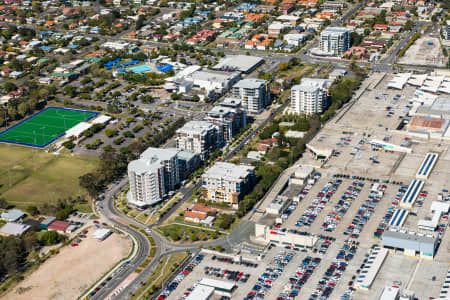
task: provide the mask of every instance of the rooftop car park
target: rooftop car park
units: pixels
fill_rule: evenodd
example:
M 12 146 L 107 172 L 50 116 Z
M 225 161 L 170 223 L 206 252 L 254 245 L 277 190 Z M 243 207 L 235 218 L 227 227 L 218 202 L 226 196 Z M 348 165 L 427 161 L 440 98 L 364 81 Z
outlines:
M 354 238 L 358 238 L 364 226 L 375 212 L 375 208 L 377 204 L 382 198 L 383 194 L 387 187 L 386 185 L 381 185 L 374 183 L 371 188 L 371 192 L 365 202 L 362 203 L 360 208 L 359 208 L 357 213 L 353 219 L 351 225 L 349 225 L 347 229 L 344 233 L 344 235 L 348 235 Z
M 349 263 L 353 258 L 357 250 L 357 245 L 356 241 L 346 240 L 336 256 L 336 257 L 331 263 L 320 280 L 318 282 L 315 291 L 311 295 L 309 299 L 312 300 L 319 299 L 326 299 L 329 297 L 340 280 L 342 275 L 345 271 Z
M 284 250 L 280 250 L 279 254 L 273 258 L 273 259 L 266 269 L 265 272 L 260 275 L 257 281 L 248 294 L 245 299 L 248 300 L 255 299 L 259 300 L 264 299 L 269 292 L 272 287 L 273 283 L 283 272 L 285 268 L 292 260 L 296 253 L 295 251 L 290 251 L 286 253 Z M 267 298 L 270 299 L 270 297 Z
M 283 290 L 279 295 L 277 299 L 278 300 L 295 299 L 300 293 L 303 286 L 313 273 L 314 271 L 321 261 L 321 258 L 316 257 L 315 259 L 310 256 L 306 256 L 301 263 L 293 276 L 289 277 L 289 282 L 285 286 Z
M 274 245 L 259 264 L 247 283 L 237 282 L 238 287 L 232 298 L 241 299 L 249 295 L 260 276 L 279 250 L 295 251 L 296 255 L 293 261 L 300 261 L 308 255 L 321 257 L 321 262 L 297 292 L 295 283 L 289 280 L 296 271 L 298 264 L 289 263 L 281 274 L 264 294 L 264 299 L 270 299 L 295 297 L 303 299 L 312 295 L 312 299 L 323 299 L 332 292 L 330 299 L 377 299 L 386 285 L 390 285 L 397 279 L 405 284 L 411 281 L 422 287 L 430 278 L 423 266 L 427 266 L 439 279 L 450 257 L 443 246 L 438 247 L 433 261 L 437 267 L 424 260 L 419 264 L 417 258 L 405 257 L 402 249 L 389 249 L 390 253 L 371 284 L 369 293 L 354 289 L 358 275 L 365 275 L 371 260 L 365 255 L 375 242 L 382 246 L 381 236 L 390 227 L 406 227 L 416 231 L 419 219 L 428 219 L 431 202 L 441 194 L 442 201 L 448 198 L 449 187 L 446 178 L 450 177 L 450 152 L 442 141 L 422 140 L 397 130 L 398 118 L 384 118 L 387 106 L 399 116 L 414 91 L 409 91 L 403 96 L 391 95 L 392 91 L 384 91 L 385 82 L 389 79 L 389 74 L 378 86 L 374 85 L 359 98 L 358 105 L 351 105 L 326 124 L 319 135 L 311 140 L 310 146 L 316 149 L 334 152 L 326 161 L 315 160 L 313 156 L 303 155 L 297 166 L 308 166 L 320 171 L 321 175 L 314 184 L 307 182 L 303 184 L 289 182 L 279 193 L 293 203 L 297 203 L 280 223 L 275 222 L 277 218 L 282 219 L 282 213 L 276 216 L 254 211 L 250 219 L 268 228 L 263 232 L 267 238 L 266 242 Z M 426 181 L 415 177 L 428 153 L 440 153 Z M 423 181 L 410 208 L 400 207 L 402 199 L 414 198 L 414 188 L 404 184 L 416 180 Z M 354 254 L 342 248 L 342 235 L 347 230 L 347 238 L 355 238 L 358 251 Z M 330 265 L 339 268 L 342 261 L 346 272 L 339 271 L 334 282 L 329 280 L 336 274 L 326 277 L 323 287 L 322 276 Z M 386 148 L 372 150 L 372 140 L 405 148 L 405 151 L 393 151 Z M 320 214 L 328 216 L 326 228 L 331 225 L 326 238 L 322 237 L 323 231 L 322 222 L 314 222 Z M 319 239 L 311 238 L 313 247 L 299 245 L 306 239 L 301 234 L 305 230 Z M 432 282 L 429 294 L 437 298 L 441 286 L 438 282 Z M 442 233 L 434 232 L 439 236 L 449 236 L 448 230 L 444 230 L 443 220 L 449 220 L 442 217 L 438 228 Z M 385 100 L 371 97 L 375 92 L 389 94 Z M 428 297 L 424 289 L 414 289 L 418 296 Z M 268 197 L 259 208 L 264 208 L 274 200 Z M 288 239 L 299 236 L 299 242 L 293 242 Z M 235 269 L 229 265 L 220 268 Z M 362 119 L 360 115 L 368 115 L 367 119 Z M 253 300 L 259 297 L 255 291 Z M 293 234 L 294 229 L 301 233 Z M 334 258 L 339 259 L 338 266 Z M 415 273 L 417 263 L 419 271 Z M 259 290 L 264 290 L 263 283 Z M 401 285 L 402 290 L 407 286 Z
M 343 180 L 336 180 L 334 181 L 329 181 L 316 196 L 309 207 L 305 210 L 301 217 L 297 221 L 296 226 L 299 227 L 305 226 L 307 229 L 313 223 L 319 214 L 326 204 L 336 191 Z
M 364 186 L 363 182 L 354 181 L 351 185 L 349 185 L 346 191 L 336 205 L 331 213 L 327 215 L 322 225 L 322 230 L 329 231 L 334 231 L 334 230 L 341 220 L 354 200 L 357 198 L 361 190 Z

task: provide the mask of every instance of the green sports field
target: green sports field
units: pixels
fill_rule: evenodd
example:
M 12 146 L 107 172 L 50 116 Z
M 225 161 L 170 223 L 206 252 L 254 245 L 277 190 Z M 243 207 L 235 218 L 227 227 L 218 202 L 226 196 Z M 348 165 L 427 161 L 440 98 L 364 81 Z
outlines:
M 93 112 L 67 109 L 55 107 L 49 107 L 6 130 L 0 133 L 0 141 L 5 142 L 31 146 L 38 147 L 45 147 L 56 139 L 69 129 L 75 126 L 81 122 L 85 121 L 97 115 L 97 113 Z

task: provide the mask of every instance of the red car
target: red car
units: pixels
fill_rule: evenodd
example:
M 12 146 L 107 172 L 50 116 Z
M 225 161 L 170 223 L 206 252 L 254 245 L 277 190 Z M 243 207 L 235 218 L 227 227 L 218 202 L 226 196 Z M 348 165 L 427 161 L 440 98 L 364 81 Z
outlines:
M 78 243 L 75 243 L 70 246 L 75 247 L 79 245 Z

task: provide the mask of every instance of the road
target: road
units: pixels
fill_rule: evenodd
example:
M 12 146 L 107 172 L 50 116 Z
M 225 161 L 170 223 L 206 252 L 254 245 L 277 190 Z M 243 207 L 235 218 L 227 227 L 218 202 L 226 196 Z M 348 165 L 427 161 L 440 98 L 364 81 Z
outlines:
M 187 200 L 193 195 L 194 189 L 198 189 L 202 186 L 200 182 L 188 188 L 183 187 L 179 190 L 183 195 L 182 201 L 170 209 L 157 223 L 147 226 L 137 222 L 119 213 L 114 206 L 114 196 L 122 190 L 128 183 L 127 178 L 123 178 L 117 185 L 112 185 L 105 194 L 104 203 L 97 210 L 99 215 L 115 225 L 128 232 L 135 237 L 139 245 L 139 249 L 138 253 L 134 259 L 104 287 L 97 292 L 91 299 L 104 299 L 116 289 L 146 258 L 150 250 L 150 246 L 146 237 L 141 233 L 129 226 L 117 220 L 121 219 L 142 229 L 147 230 L 152 228 L 162 223 L 169 217 Z M 111 299 L 127 299 L 131 293 L 137 290 L 140 286 L 140 282 L 144 281 L 149 277 L 156 266 L 160 258 L 177 252 L 192 251 L 198 250 L 200 246 L 205 247 L 214 246 L 221 246 L 226 249 L 230 249 L 243 241 L 248 241 L 253 229 L 252 223 L 247 221 L 243 221 L 225 238 L 198 244 L 182 245 L 170 243 L 153 230 L 150 233 L 154 239 L 157 247 L 157 251 L 155 256 L 147 267 L 139 273 L 137 277 L 116 296 Z M 275 109 L 268 118 L 264 119 L 257 127 L 249 131 L 234 148 L 224 156 L 223 160 L 228 161 L 242 149 L 249 140 L 253 139 L 256 134 L 282 110 L 288 105 L 287 101 Z
M 114 207 L 114 196 L 128 183 L 125 177 L 119 184 L 111 187 L 105 194 L 105 205 L 97 212 L 105 219 L 134 236 L 139 244 L 139 251 L 135 258 L 103 288 L 90 299 L 104 299 L 138 267 L 146 258 L 149 252 L 149 243 L 145 236 L 138 231 L 118 221 L 122 219 L 139 228 L 148 230 L 162 223 L 170 216 L 187 200 L 192 197 L 194 190 L 202 187 L 200 181 L 188 188 L 183 187 L 179 190 L 183 195 L 182 201 L 173 207 L 155 224 L 148 226 L 139 223 L 134 220 L 120 214 Z M 253 224 L 245 219 L 226 237 L 221 239 L 199 244 L 182 245 L 170 243 L 152 229 L 150 233 L 154 239 L 157 247 L 156 255 L 147 267 L 139 273 L 136 279 L 134 280 L 117 295 L 112 299 L 126 299 L 140 287 L 140 282 L 144 281 L 149 277 L 161 258 L 167 255 L 188 250 L 197 251 L 199 247 L 220 246 L 229 249 L 248 239 L 253 229 Z M 254 51 L 250 51 L 252 55 L 263 57 L 269 65 L 276 65 L 293 57 L 299 57 L 303 62 L 315 64 L 331 64 L 340 68 L 348 66 L 349 61 L 332 58 L 318 58 L 307 55 L 308 49 L 312 48 L 317 40 L 305 46 L 302 53 L 292 54 L 269 53 Z M 356 62 L 360 66 L 371 66 L 373 71 L 391 72 L 393 64 L 398 53 L 406 44 L 415 32 L 420 31 L 426 22 L 419 22 L 411 31 L 403 35 L 402 39 L 382 62 L 373 63 L 365 62 Z M 288 100 L 272 112 L 268 118 L 261 121 L 256 128 L 249 131 L 233 149 L 224 155 L 223 160 L 229 161 L 269 122 L 282 110 L 288 105 Z M 336 21 L 331 25 L 339 26 L 365 3 L 360 3 L 344 14 L 340 20 Z M 227 55 L 246 54 L 248 50 L 238 49 L 220 49 Z M 146 44 L 157 46 L 169 46 L 164 43 L 146 42 Z M 120 37 L 126 40 L 125 32 Z M 417 69 L 429 69 L 418 67 L 413 67 Z

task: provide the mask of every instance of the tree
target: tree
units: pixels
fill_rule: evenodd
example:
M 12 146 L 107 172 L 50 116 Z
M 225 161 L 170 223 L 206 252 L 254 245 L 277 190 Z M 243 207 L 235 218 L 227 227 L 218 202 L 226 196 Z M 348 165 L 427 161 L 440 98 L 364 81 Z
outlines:
M 25 233 L 22 238 L 24 243 L 25 249 L 28 251 L 33 251 L 39 247 L 39 242 L 35 231 L 29 231 Z
M 17 89 L 17 87 L 14 83 L 10 82 L 6 82 L 3 88 L 4 88 L 4 90 L 8 93 L 12 91 L 18 90 Z
M 216 226 L 217 226 L 223 229 L 229 229 L 234 220 L 234 216 L 229 214 L 221 213 L 217 218 L 216 222 Z
M 137 30 L 141 29 L 144 23 L 145 17 L 144 15 L 139 15 L 139 16 L 136 22 L 136 30 Z
M 99 186 L 98 182 L 98 178 L 92 173 L 88 173 L 84 175 L 79 177 L 79 183 L 81 187 L 85 188 L 88 192 L 90 196 L 95 197 L 101 192 L 101 186 Z
M 40 243 L 45 246 L 54 245 L 59 243 L 65 239 L 66 238 L 55 231 L 51 230 L 49 231 L 45 231 L 39 234 L 38 237 Z
M 74 148 L 75 147 L 75 143 L 74 145 L 73 141 L 70 140 L 65 142 L 64 141 L 63 145 L 65 148 L 70 150 Z
M 17 108 L 19 115 L 23 117 L 27 115 L 28 111 L 28 107 L 27 103 L 23 102 L 21 102 L 18 106 Z
M 411 21 L 412 20 L 407 20 L 407 21 L 404 26 L 404 30 L 406 31 L 410 31 L 412 29 L 412 25 L 413 25 Z
M 356 46 L 360 45 L 363 37 L 356 32 L 351 32 L 350 35 L 351 46 Z
M 111 138 L 112 137 L 116 135 L 117 133 L 117 129 L 107 129 L 106 128 L 105 133 L 106 136 Z
M 191 234 L 189 238 L 192 242 L 193 240 L 193 242 L 198 241 L 198 236 L 195 232 Z
M 281 63 L 280 63 L 278 67 L 279 71 L 284 71 L 288 69 L 289 68 L 289 64 L 287 62 L 283 62 Z
M 6 199 L 2 197 L 0 197 L 0 208 L 4 209 L 8 208 L 9 205 Z
M 28 206 L 27 206 L 26 210 L 29 214 L 33 216 L 34 215 L 38 214 L 39 212 L 38 208 L 36 206 L 32 205 Z

